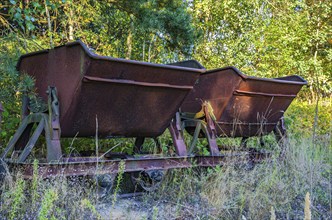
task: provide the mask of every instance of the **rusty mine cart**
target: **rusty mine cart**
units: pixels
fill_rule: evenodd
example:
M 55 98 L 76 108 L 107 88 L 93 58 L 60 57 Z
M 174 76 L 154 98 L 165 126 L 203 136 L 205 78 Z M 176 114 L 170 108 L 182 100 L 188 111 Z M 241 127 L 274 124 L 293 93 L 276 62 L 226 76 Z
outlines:
M 54 176 L 99 176 L 113 180 L 119 169 L 120 163 L 124 163 L 124 172 L 129 173 L 136 179 L 138 174 L 144 176 L 143 181 L 136 182 L 145 190 L 152 190 L 160 181 L 164 170 L 179 168 L 216 166 L 238 158 L 259 162 L 267 155 L 258 151 L 247 151 L 244 157 L 235 153 L 229 154 L 222 153 L 216 141 L 217 137 L 243 137 L 244 143 L 248 137 L 265 135 L 274 131 L 278 140 L 282 139 L 285 132 L 283 125 L 283 114 L 306 81 L 297 76 L 269 79 L 246 76 L 234 67 L 229 67 L 208 71 L 196 61 L 187 61 L 166 65 L 113 58 L 94 54 L 80 40 L 55 48 L 22 55 L 18 61 L 17 68 L 21 73 L 26 73 L 34 78 L 36 91 L 47 107 L 42 111 L 33 111 L 27 98 L 23 98 L 22 107 L 23 116 L 19 127 L 1 155 L 2 162 L 10 167 L 19 167 L 26 178 L 31 178 L 33 171 L 33 161 L 38 158 L 39 164 L 38 172 L 40 176 L 47 178 Z M 134 155 L 116 154 L 111 152 L 93 156 L 80 156 L 64 155 L 60 142 L 60 137 L 94 137 L 101 138 L 118 137 L 135 138 Z M 175 150 L 175 155 L 165 156 L 150 154 L 142 154 L 142 146 L 145 138 L 157 138 L 168 128 L 170 132 Z M 193 154 L 193 149 L 199 137 L 207 138 L 210 156 Z M 37 149 L 36 141 L 43 135 L 47 150 Z M 187 146 L 183 136 L 185 130 L 192 134 L 192 142 Z

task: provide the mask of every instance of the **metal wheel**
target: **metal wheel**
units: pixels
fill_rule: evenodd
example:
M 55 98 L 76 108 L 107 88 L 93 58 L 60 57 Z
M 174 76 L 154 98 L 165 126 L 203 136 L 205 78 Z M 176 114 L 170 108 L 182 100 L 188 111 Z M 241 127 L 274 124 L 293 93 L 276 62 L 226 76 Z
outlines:
M 104 198 L 108 196 L 106 195 L 109 195 L 112 189 L 116 175 L 117 174 L 102 174 L 104 175 L 100 175 L 96 176 L 97 193 L 98 193 L 99 198 Z
M 149 192 L 156 190 L 160 185 L 162 181 L 165 174 L 165 171 L 161 170 L 150 170 L 152 171 L 147 171 L 133 172 L 130 174 L 133 185 L 138 187 L 143 190 Z

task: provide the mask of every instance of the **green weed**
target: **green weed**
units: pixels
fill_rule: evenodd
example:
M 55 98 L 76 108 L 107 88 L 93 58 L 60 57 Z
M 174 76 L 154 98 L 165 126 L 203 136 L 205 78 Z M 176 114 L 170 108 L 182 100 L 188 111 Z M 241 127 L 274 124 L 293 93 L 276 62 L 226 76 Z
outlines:
M 96 217 L 97 215 L 97 219 L 102 219 L 100 215 L 97 211 L 95 207 L 91 202 L 91 201 L 85 198 L 85 200 L 84 198 L 81 202 L 81 204 L 83 208 L 86 208 L 92 212 L 92 215 L 93 213 Z
M 54 216 L 49 213 L 52 213 L 53 207 L 55 206 L 54 202 L 58 199 L 58 195 L 54 188 L 50 188 L 52 189 L 47 190 L 41 203 L 41 206 L 40 211 L 38 215 L 38 219 L 41 220 L 46 220 L 52 218 L 54 218 Z
M 120 186 L 122 182 L 125 168 L 125 163 L 122 159 L 122 161 L 120 161 L 118 171 L 116 185 L 113 193 L 112 206 L 113 208 L 117 200 L 117 196 L 120 190 Z
M 18 178 L 14 187 L 12 197 L 12 203 L 10 206 L 10 212 L 9 217 L 10 219 L 14 219 L 18 217 L 22 214 L 21 212 L 25 207 L 23 204 L 25 196 L 24 194 L 25 188 L 25 182 L 21 176 L 18 176 Z

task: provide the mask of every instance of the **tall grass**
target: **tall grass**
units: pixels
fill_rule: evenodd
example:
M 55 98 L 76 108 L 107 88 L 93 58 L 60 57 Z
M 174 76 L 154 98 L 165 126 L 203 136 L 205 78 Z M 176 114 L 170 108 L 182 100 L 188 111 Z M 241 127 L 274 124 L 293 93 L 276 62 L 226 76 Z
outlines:
M 245 165 L 229 165 L 213 169 L 209 168 L 199 173 L 197 169 L 176 170 L 172 171 L 157 193 L 148 196 L 154 198 L 148 201 L 163 201 L 167 204 L 173 204 L 174 210 L 168 213 L 167 218 L 176 218 L 193 219 L 197 217 L 205 219 L 240 219 L 245 217 L 247 219 L 270 219 L 272 214 L 276 219 L 304 219 L 304 199 L 307 192 L 310 192 L 311 200 L 311 214 L 313 219 L 327 219 L 332 217 L 331 212 L 331 161 L 332 157 L 331 150 L 329 145 L 321 145 L 314 148 L 310 139 L 295 140 L 291 138 L 290 145 L 287 151 L 284 160 L 273 159 L 257 165 L 253 168 L 249 168 Z M 152 205 L 157 205 L 154 203 L 148 203 Z
M 94 208 L 92 208 L 96 203 L 96 197 L 94 196 L 92 188 L 84 184 L 84 180 L 76 180 L 64 178 L 61 178 L 45 180 L 38 178 L 38 182 L 35 183 L 36 179 L 30 180 L 23 180 L 19 173 L 14 176 L 12 181 L 3 182 L 1 189 L 0 208 L 0 219 L 95 219 L 101 218 Z
M 313 142 L 309 139 L 291 139 L 284 160 L 277 160 L 278 152 L 269 160 L 255 166 L 238 165 L 230 164 L 222 167 L 181 169 L 169 171 L 159 189 L 153 193 L 147 194 L 143 197 L 139 208 L 143 210 L 149 210 L 149 219 L 300 219 L 331 219 L 331 167 L 332 155 L 331 148 L 327 141 L 322 141 L 320 145 L 313 147 Z M 32 180 L 23 180 L 19 172 L 13 176 L 7 176 L 2 185 L 0 201 L 0 219 L 102 219 L 96 206 L 97 202 L 97 196 L 92 184 L 85 178 L 63 178 L 43 180 L 37 174 L 38 162 L 34 161 L 34 174 Z M 112 218 L 112 210 L 118 201 L 118 190 L 115 190 L 113 200 L 109 201 L 111 209 L 107 218 Z M 123 182 L 120 174 L 114 187 L 119 188 L 119 184 Z M 120 165 L 120 173 L 124 172 Z M 307 195 L 308 191 L 310 195 L 310 201 Z

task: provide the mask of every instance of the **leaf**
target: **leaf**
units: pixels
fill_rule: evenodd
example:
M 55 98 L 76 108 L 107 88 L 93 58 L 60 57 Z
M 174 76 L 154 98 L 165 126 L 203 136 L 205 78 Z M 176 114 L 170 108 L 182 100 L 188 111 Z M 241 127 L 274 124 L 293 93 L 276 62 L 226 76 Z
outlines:
M 3 117 L 8 117 L 9 116 L 9 112 L 5 110 L 2 114 L 3 114 Z
M 20 20 L 22 17 L 21 13 L 17 12 L 14 14 L 14 18 L 17 20 Z
M 26 25 L 28 30 L 34 30 L 35 28 L 35 26 L 31 23 L 33 22 L 27 22 Z
M 8 134 L 7 133 L 6 131 L 2 131 L 1 133 L 2 137 L 4 137 Z
M 37 2 L 32 2 L 32 6 L 36 8 L 39 8 L 41 5 Z

